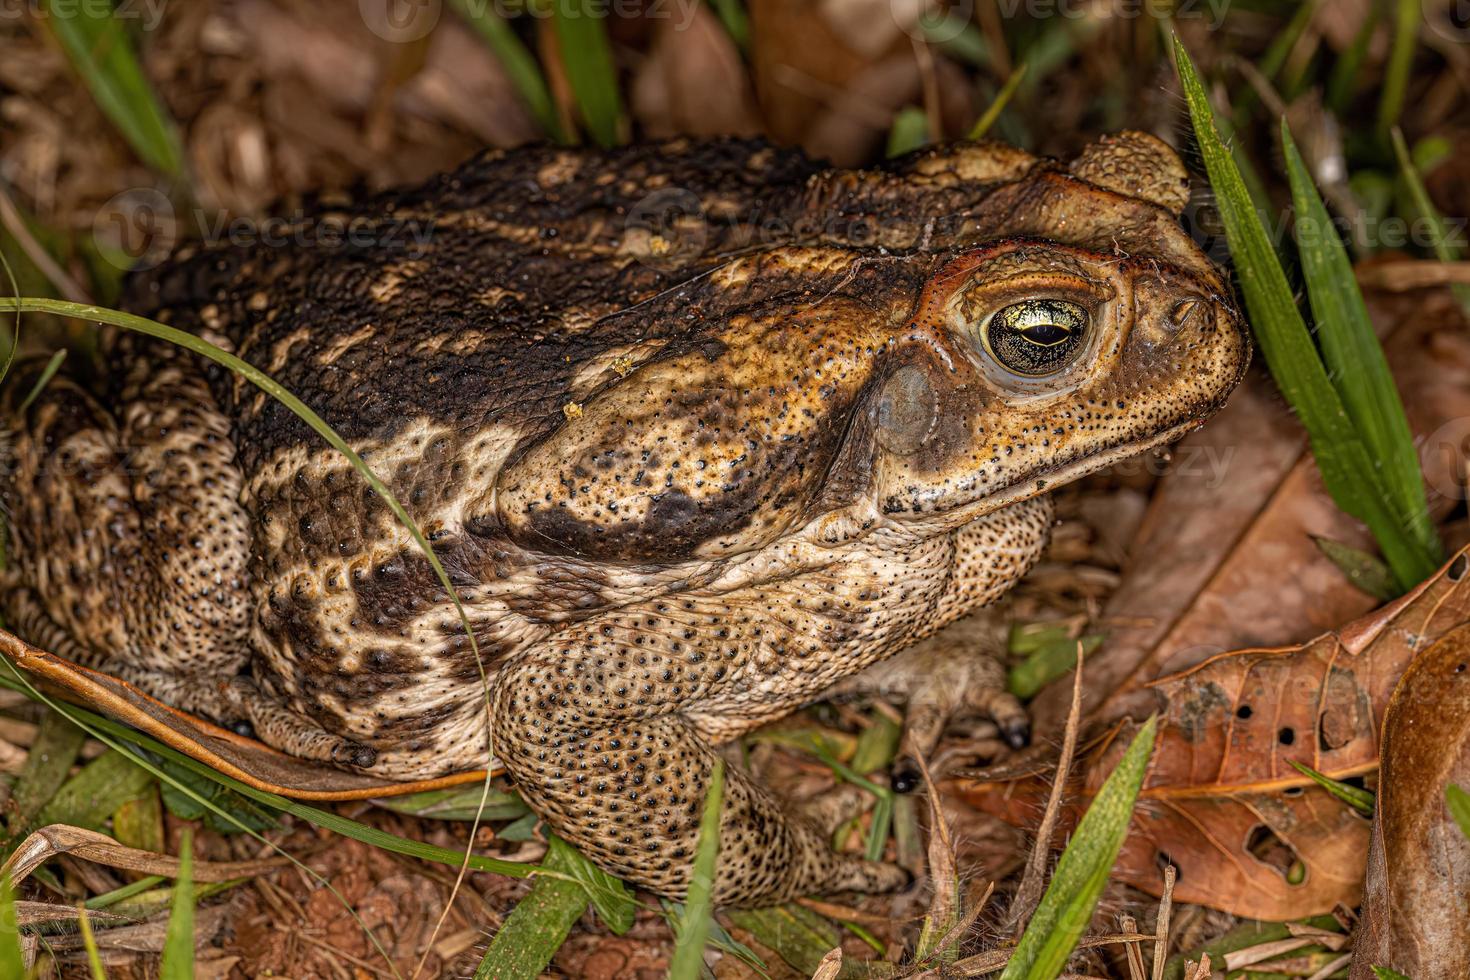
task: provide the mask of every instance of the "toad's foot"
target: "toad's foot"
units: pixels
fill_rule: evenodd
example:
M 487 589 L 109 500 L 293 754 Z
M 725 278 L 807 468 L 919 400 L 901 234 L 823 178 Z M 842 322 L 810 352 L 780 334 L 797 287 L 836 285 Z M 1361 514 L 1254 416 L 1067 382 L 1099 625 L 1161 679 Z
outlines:
M 703 808 L 718 755 L 691 722 L 670 710 L 670 704 L 632 697 L 647 681 L 643 672 L 663 670 L 662 656 L 639 649 L 630 653 L 597 645 L 601 634 L 569 631 L 566 647 L 531 652 L 503 668 L 497 680 L 494 716 L 495 754 L 504 761 L 529 805 L 597 865 L 657 894 L 682 900 L 687 894 Z M 717 905 L 749 906 L 775 905 L 803 895 L 848 891 L 879 892 L 905 887 L 911 875 L 900 867 L 833 852 L 823 831 L 734 767 L 726 771 L 720 826 L 720 852 L 714 894 Z M 691 700 L 701 699 L 720 682 L 724 671 L 687 668 L 679 693 Z
M 326 731 L 316 722 L 283 706 L 280 701 L 262 692 L 252 679 L 237 677 L 219 685 L 224 708 L 213 713 L 248 722 L 255 736 L 268 745 L 297 757 L 331 763 L 348 768 L 365 769 L 372 767 L 377 760 L 377 751 L 371 747 Z
M 893 767 L 891 786 L 898 792 L 910 792 L 921 784 L 921 773 L 915 758 L 929 759 L 934 777 L 969 760 L 969 754 L 946 753 L 942 760 L 933 754 L 952 717 L 976 712 L 992 719 L 1002 741 L 1013 750 L 1026 746 L 1030 735 L 1029 720 L 1020 702 L 1007 691 L 1005 669 L 989 651 L 998 650 L 1001 618 L 983 609 L 837 686 L 828 696 L 868 695 L 906 704 L 903 754 Z M 976 744 L 995 745 L 986 731 Z

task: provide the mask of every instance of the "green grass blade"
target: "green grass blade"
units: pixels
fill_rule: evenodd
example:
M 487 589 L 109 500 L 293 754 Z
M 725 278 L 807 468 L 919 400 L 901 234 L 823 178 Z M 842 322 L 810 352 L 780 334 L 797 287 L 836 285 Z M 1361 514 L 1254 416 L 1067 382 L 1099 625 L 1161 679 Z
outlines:
M 1392 44 L 1381 92 L 1377 123 L 1379 136 L 1386 141 L 1391 128 L 1398 123 L 1404 104 L 1413 61 L 1416 53 L 1419 23 L 1422 17 L 1422 0 L 1396 0 Z
M 24 413 L 42 392 L 57 372 L 67 356 L 67 350 L 63 348 L 55 352 L 50 359 L 30 391 L 17 408 L 17 415 Z
M 563 144 L 568 140 L 539 65 L 511 26 L 492 5 L 474 3 L 469 0 L 449 0 L 450 5 L 482 38 L 502 66 L 526 107 L 546 136 Z
M 1326 102 L 1329 109 L 1335 116 L 1342 116 L 1355 92 L 1362 68 L 1378 22 L 1378 5 L 1369 5 L 1365 12 L 1362 25 L 1351 44 L 1335 62 L 1328 81 Z
M 1296 9 L 1289 21 L 1275 36 L 1255 66 L 1264 78 L 1274 80 L 1282 70 L 1288 57 L 1296 46 L 1313 19 L 1318 0 L 1304 0 Z M 1245 128 L 1258 99 L 1256 88 L 1244 83 L 1234 99 L 1236 128 Z
M 1309 766 L 1291 760 L 1291 765 L 1318 784 L 1333 796 L 1350 806 L 1364 816 L 1372 817 L 1375 807 L 1375 794 L 1367 790 L 1356 787 L 1327 776 Z
M 91 980 L 107 980 L 107 975 L 103 965 L 94 932 L 91 927 L 90 918 L 84 905 L 78 904 L 79 917 L 78 921 L 84 947 L 86 953 Z
M 982 139 L 989 131 L 1000 115 L 1013 99 L 1028 71 L 1028 63 L 1023 62 L 1014 69 L 1000 90 L 985 111 L 972 127 L 967 137 L 972 140 Z
M 725 772 L 723 759 L 717 759 L 711 771 L 703 808 L 693 866 L 682 918 L 670 967 L 669 980 L 700 980 L 703 958 L 713 907 L 713 893 L 718 855 Z
M 1174 42 L 1177 66 L 1199 144 L 1214 191 L 1254 332 L 1272 375 L 1305 426 L 1324 482 L 1338 506 L 1370 526 L 1403 591 L 1435 571 L 1422 550 L 1408 538 L 1389 505 L 1381 481 L 1322 363 L 1268 235 L 1239 172 L 1219 136 L 1205 91 L 1185 48 L 1176 36 Z
M 1313 536 L 1313 541 L 1321 552 L 1360 590 L 1383 601 L 1391 600 L 1398 595 L 1398 589 L 1392 572 L 1387 565 L 1374 555 L 1342 543 L 1319 536 Z
M 382 808 L 426 819 L 456 821 L 517 819 L 531 812 L 517 793 L 491 788 L 487 796 L 482 783 L 461 786 L 383 799 L 377 803 Z
M 130 899 L 117 901 L 109 911 L 136 920 L 149 918 L 172 907 L 177 893 L 177 885 L 146 890 Z M 222 882 L 205 883 L 193 887 L 195 903 L 201 902 L 205 899 L 249 883 L 255 879 L 237 878 Z
M 871 773 L 889 767 L 897 755 L 903 732 L 902 725 L 886 714 L 874 711 L 869 718 L 870 724 L 859 734 L 849 764 L 851 771 L 861 774 Z
M 180 864 L 169 921 L 167 926 L 160 970 L 161 980 L 192 980 L 194 973 L 194 892 L 192 878 L 193 837 L 191 831 L 185 830 L 182 835 L 179 858 Z
M 1450 244 L 1444 221 L 1431 199 L 1418 168 L 1400 130 L 1395 126 L 1391 135 L 1394 150 L 1400 170 L 1400 174 L 1417 216 L 1429 224 L 1431 235 L 1431 251 L 1440 262 L 1454 262 L 1461 258 L 1460 250 Z M 1452 288 L 1463 309 L 1470 314 L 1470 285 L 1456 284 Z
M 1372 969 L 1376 980 L 1410 980 L 1410 978 L 1399 972 L 1389 968 L 1378 966 L 1373 966 Z
M 750 910 L 730 910 L 724 914 L 732 923 L 754 936 L 759 943 L 774 951 L 804 976 L 810 977 L 817 969 L 825 955 L 840 942 L 840 936 L 829 921 L 808 909 L 793 902 L 781 906 Z
M 1000 980 L 1052 980 L 1060 974 L 1080 937 L 1089 925 L 1098 900 L 1126 836 L 1131 821 L 1134 803 L 1143 781 L 1154 745 L 1157 717 L 1151 717 L 1140 730 L 1088 808 L 1060 860 L 1048 886 Z
M 55 0 L 42 0 L 44 16 L 40 18 L 59 43 L 101 109 L 143 161 L 157 171 L 181 182 L 184 178 L 184 154 L 177 130 L 139 65 L 124 20 L 114 14 L 109 5 L 59 3 Z
M 103 910 L 133 898 L 138 895 L 149 891 L 164 883 L 168 879 L 157 875 L 148 875 L 126 885 L 86 900 L 83 904 L 88 910 Z
M 389 852 L 456 867 L 464 863 L 465 853 L 400 837 L 342 816 L 251 787 L 129 727 L 82 708 L 48 701 L 6 660 L 0 657 L 0 685 L 22 691 L 62 712 L 70 719 L 117 748 L 122 741 L 138 746 L 273 810 L 288 814 L 322 828 Z M 511 877 L 526 877 L 541 868 L 537 865 L 512 862 L 472 854 L 468 866 L 473 870 L 486 871 Z M 196 794 L 196 801 L 223 819 L 232 819 L 232 815 Z M 165 773 L 146 760 L 138 759 L 136 763 L 160 778 L 167 778 Z M 193 793 L 189 787 L 181 784 L 174 787 L 182 792 Z
M 232 819 L 231 815 L 172 778 L 142 753 L 121 744 L 131 736 L 141 744 L 148 743 L 161 750 L 160 754 L 196 764 L 198 770 L 213 773 L 211 769 L 124 726 L 85 710 L 71 706 L 63 707 L 40 691 L 6 658 L 0 656 L 0 684 L 23 692 L 32 699 L 58 712 L 115 751 L 132 753 L 136 764 L 164 783 L 192 796 L 222 820 Z M 297 869 L 333 895 L 363 931 L 373 947 L 392 968 L 392 962 L 381 942 L 331 882 L 296 859 L 278 845 L 242 824 L 240 828 L 251 834 L 259 841 L 295 865 Z M 472 855 L 438 849 L 456 860 L 447 862 L 462 866 L 465 862 L 473 864 Z M 213 774 L 222 782 L 227 778 L 220 774 Z
M 530 893 L 520 901 L 497 933 L 474 975 L 477 980 L 533 980 L 543 972 L 588 904 L 588 894 L 580 883 L 572 879 L 575 870 L 571 860 L 575 850 L 564 844 L 561 848 L 552 846 L 547 855 L 544 869 L 560 874 L 538 876 Z
M 600 919 L 616 935 L 623 935 L 633 926 L 637 910 L 637 902 L 622 881 L 602 870 L 564 841 L 553 835 L 550 839 L 550 850 L 561 851 L 557 864 L 566 868 L 571 877 L 582 885 Z
M 1163 980 L 1184 980 L 1186 960 L 1198 962 L 1206 953 L 1214 963 L 1221 963 L 1227 954 L 1259 945 L 1293 938 L 1295 923 L 1264 922 L 1246 919 L 1226 933 L 1205 943 L 1174 954 L 1166 963 Z M 1343 924 L 1330 914 L 1299 920 L 1301 924 L 1326 931 L 1339 933 L 1343 932 Z M 1265 978 L 1251 978 L 1251 980 L 1265 980 Z
M 596 143 L 605 147 L 617 146 L 621 141 L 623 112 L 611 46 L 606 29 L 606 18 L 598 16 L 596 0 L 558 0 L 553 6 L 553 24 L 566 75 L 586 129 Z
M 1072 669 L 1077 662 L 1077 650 L 1080 643 L 1085 654 L 1091 654 L 1100 647 L 1104 639 L 1104 634 L 1088 634 L 1076 639 L 1068 638 L 1066 628 L 1061 628 L 1058 635 L 1037 646 L 1023 661 L 1010 668 L 1007 677 L 1007 689 L 1018 698 L 1024 701 L 1033 697 L 1043 688 Z
M 17 922 L 15 890 L 7 874 L 0 878 L 0 977 L 9 978 L 20 978 L 26 975 L 22 945 Z
M 1446 802 L 1451 814 L 1465 837 L 1470 838 L 1470 794 L 1456 784 L 1449 784 L 1446 788 Z
M 742 53 L 749 52 L 749 16 L 742 0 L 712 0 L 712 4 L 725 29 Z
M 1418 456 L 1397 388 L 1368 314 L 1348 257 L 1283 117 L 1281 124 L 1281 137 L 1292 194 L 1298 250 L 1324 360 L 1342 403 L 1377 469 L 1390 504 L 1410 542 L 1421 551 L 1418 569 L 1425 578 L 1442 562 L 1442 546 L 1430 516 Z
M 929 141 L 927 117 L 923 109 L 913 106 L 907 106 L 895 113 L 888 135 L 885 153 L 888 158 L 898 157 L 918 149 Z

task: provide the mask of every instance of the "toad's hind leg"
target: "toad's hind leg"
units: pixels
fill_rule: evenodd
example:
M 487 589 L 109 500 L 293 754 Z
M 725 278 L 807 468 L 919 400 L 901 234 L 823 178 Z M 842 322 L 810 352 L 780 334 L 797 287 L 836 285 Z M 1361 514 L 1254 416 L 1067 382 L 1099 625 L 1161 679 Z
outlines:
M 683 899 L 689 885 L 700 820 L 717 753 L 677 711 L 715 692 L 727 674 L 718 657 L 682 656 L 624 644 L 599 629 L 572 630 L 551 647 L 532 648 L 502 669 L 497 679 L 493 718 L 495 755 L 504 762 L 530 805 L 561 835 L 603 868 L 663 896 Z M 850 890 L 883 891 L 904 885 L 909 874 L 896 866 L 865 861 L 832 851 L 825 835 L 736 769 L 726 774 L 720 829 L 720 853 L 714 893 L 716 903 L 735 905 L 775 904 L 805 894 Z
M 189 710 L 208 711 L 219 680 L 239 671 L 246 661 L 247 594 L 243 569 L 249 553 L 248 526 L 239 506 L 239 484 L 227 425 L 213 408 L 202 378 L 171 356 L 132 368 L 120 385 L 117 415 L 106 410 L 84 387 L 63 374 L 52 379 L 28 405 L 23 402 L 39 378 L 39 365 L 24 364 L 6 386 L 0 409 L 7 463 L 0 475 L 0 498 L 7 520 L 9 547 L 5 612 L 16 626 L 42 643 L 62 633 L 71 640 L 65 651 L 84 663 L 140 683 L 152 694 Z
M 0 607 L 9 625 L 43 648 L 124 679 L 167 704 L 223 722 L 251 721 L 279 747 L 323 758 L 361 759 L 360 748 L 308 724 L 287 725 L 282 711 L 251 697 L 249 682 L 238 677 L 248 663 L 251 602 L 246 570 L 251 548 L 249 521 L 240 503 L 241 479 L 227 421 L 217 408 L 194 356 L 162 343 L 123 338 L 109 358 L 125 366 L 113 392 L 117 413 L 109 412 L 85 387 L 63 374 L 52 378 L 28 404 L 26 398 L 43 375 L 40 363 L 20 364 L 0 394 L 0 510 L 6 521 L 8 566 L 0 577 Z

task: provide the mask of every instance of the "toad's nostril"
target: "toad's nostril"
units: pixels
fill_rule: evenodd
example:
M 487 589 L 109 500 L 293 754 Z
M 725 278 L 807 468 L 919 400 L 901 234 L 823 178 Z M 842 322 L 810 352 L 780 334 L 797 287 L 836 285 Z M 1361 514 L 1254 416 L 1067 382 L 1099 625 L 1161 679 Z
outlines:
M 1175 304 L 1169 315 L 1169 322 L 1176 328 L 1182 328 L 1195 313 L 1198 309 L 1202 301 L 1197 297 L 1188 297 Z

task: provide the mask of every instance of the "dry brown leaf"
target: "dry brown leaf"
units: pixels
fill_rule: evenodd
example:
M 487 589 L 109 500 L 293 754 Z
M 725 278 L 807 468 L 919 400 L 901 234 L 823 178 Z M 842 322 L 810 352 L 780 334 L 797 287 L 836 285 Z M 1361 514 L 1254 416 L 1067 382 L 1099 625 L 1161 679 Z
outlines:
M 1122 584 L 1107 605 L 1101 622 L 1109 638 L 1086 666 L 1084 692 L 1092 720 L 1110 720 L 1133 714 L 1145 685 L 1154 678 L 1188 668 L 1226 650 L 1297 643 L 1369 612 L 1377 601 L 1356 589 L 1312 541 L 1314 535 L 1372 551 L 1373 543 L 1365 528 L 1339 510 L 1324 490 L 1300 428 L 1269 379 L 1254 373 L 1210 423 L 1178 445 L 1170 474 L 1161 480 L 1131 551 Z M 1441 517 L 1464 500 L 1465 439 L 1470 433 L 1470 338 L 1454 298 L 1445 290 L 1396 295 L 1370 295 L 1370 313 L 1385 330 L 1385 347 L 1420 448 L 1432 513 Z M 1066 715 L 1070 684 L 1057 682 L 1033 702 L 1033 725 L 1039 733 L 1058 734 Z
M 1447 810 L 1446 785 L 1470 786 L 1470 624 L 1449 633 L 1414 659 L 1395 689 L 1384 716 L 1377 809 L 1369 852 L 1363 912 L 1355 944 L 1352 979 L 1373 980 L 1372 966 L 1384 966 L 1414 978 L 1463 976 L 1470 944 L 1470 843 Z
M 730 35 L 707 4 L 678 0 L 661 8 L 649 54 L 635 74 L 630 89 L 632 111 L 646 136 L 656 138 L 676 136 L 755 135 L 760 131 L 750 79 L 740 53 Z
M 29 676 L 33 682 L 71 701 L 112 716 L 223 773 L 259 789 L 298 799 L 340 800 L 377 798 L 440 788 L 482 780 L 484 773 L 462 773 L 408 784 L 339 770 L 287 754 L 161 703 L 125 681 L 78 665 L 36 648 L 0 628 L 0 654 Z
M 1377 768 L 1379 726 L 1397 681 L 1413 658 L 1470 622 L 1469 548 L 1413 592 L 1373 614 L 1298 647 L 1240 650 L 1155 682 L 1145 692 L 1161 719 L 1156 747 L 1127 839 L 1113 871 L 1116 878 L 1157 895 L 1162 864 L 1172 864 L 1179 870 L 1173 900 L 1216 907 L 1243 917 L 1272 920 L 1295 919 L 1358 903 L 1370 823 L 1292 767 L 1294 761 L 1341 780 L 1363 775 Z M 1046 789 L 1046 780 L 1034 776 L 1007 783 L 972 784 L 965 796 L 971 804 L 1014 822 L 1032 820 Z M 1124 720 L 1085 757 L 1073 818 L 1115 766 L 1138 723 Z
M 162 951 L 168 924 L 165 920 L 99 930 L 94 934 L 99 950 L 127 950 L 135 952 L 156 953 Z M 196 948 L 214 937 L 219 931 L 229 910 L 227 906 L 197 908 L 195 918 L 195 942 Z M 81 935 L 63 935 L 48 938 L 47 945 L 52 951 L 65 952 L 84 949 L 84 943 Z
M 62 922 L 74 922 L 80 919 L 82 913 L 77 906 L 31 901 L 15 901 L 16 925 L 22 927 Z M 87 910 L 86 915 L 93 924 L 124 923 L 130 921 L 126 917 L 99 910 Z
M 101 833 L 67 825 L 54 824 L 42 828 L 27 836 L 0 869 L 0 877 L 7 877 L 13 882 L 21 881 L 42 864 L 63 854 L 117 868 L 153 875 L 177 877 L 179 858 L 128 847 Z M 200 882 L 220 882 L 257 875 L 278 869 L 290 863 L 289 859 L 283 857 L 251 861 L 235 862 L 195 861 L 193 879 Z

